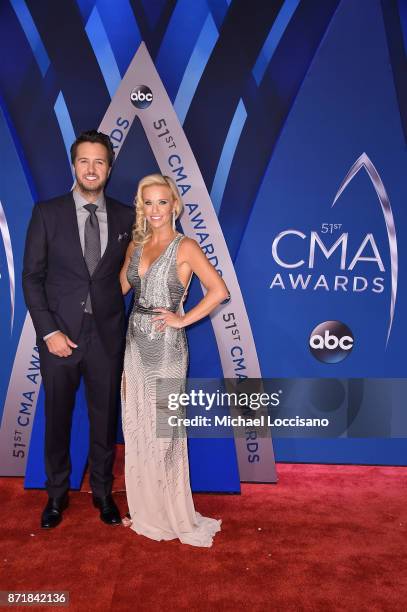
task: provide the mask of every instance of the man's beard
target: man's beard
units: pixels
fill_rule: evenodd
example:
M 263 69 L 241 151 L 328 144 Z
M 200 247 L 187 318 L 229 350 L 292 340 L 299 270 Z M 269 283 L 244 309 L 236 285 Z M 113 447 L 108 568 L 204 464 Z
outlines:
M 100 193 L 103 191 L 106 184 L 107 183 L 107 179 L 104 181 L 98 182 L 93 186 L 87 187 L 76 175 L 76 182 L 80 190 L 83 194 L 93 195 L 96 193 Z

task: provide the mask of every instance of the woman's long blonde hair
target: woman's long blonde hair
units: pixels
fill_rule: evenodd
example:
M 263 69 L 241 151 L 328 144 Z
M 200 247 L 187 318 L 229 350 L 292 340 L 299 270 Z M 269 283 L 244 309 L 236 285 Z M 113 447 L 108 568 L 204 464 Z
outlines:
M 133 242 L 137 245 L 145 244 L 150 238 L 152 234 L 152 230 L 147 222 L 147 227 L 145 232 L 144 230 L 144 220 L 145 222 L 143 195 L 143 189 L 148 186 L 157 185 L 166 186 L 170 188 L 174 201 L 175 218 L 177 219 L 180 215 L 183 209 L 183 204 L 175 182 L 172 178 L 157 173 L 145 176 L 139 182 L 134 202 L 135 210 L 136 214 L 135 221 L 133 228 Z

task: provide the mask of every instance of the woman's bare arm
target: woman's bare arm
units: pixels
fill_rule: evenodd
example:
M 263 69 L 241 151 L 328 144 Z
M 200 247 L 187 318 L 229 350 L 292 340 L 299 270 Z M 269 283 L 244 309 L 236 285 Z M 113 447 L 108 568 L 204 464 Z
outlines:
M 136 245 L 131 241 L 128 246 L 125 257 L 124 263 L 120 272 L 120 282 L 123 296 L 130 292 L 131 286 L 128 281 L 127 277 L 127 273 L 128 267 L 134 252 Z

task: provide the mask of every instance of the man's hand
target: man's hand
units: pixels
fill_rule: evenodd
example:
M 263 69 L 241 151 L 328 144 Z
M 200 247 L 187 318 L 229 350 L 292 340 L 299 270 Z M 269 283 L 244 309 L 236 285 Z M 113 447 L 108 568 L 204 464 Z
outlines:
M 72 353 L 72 348 L 77 348 L 77 345 L 70 340 L 69 337 L 61 332 L 57 332 L 47 339 L 46 342 L 49 352 L 57 356 L 62 357 L 69 357 Z

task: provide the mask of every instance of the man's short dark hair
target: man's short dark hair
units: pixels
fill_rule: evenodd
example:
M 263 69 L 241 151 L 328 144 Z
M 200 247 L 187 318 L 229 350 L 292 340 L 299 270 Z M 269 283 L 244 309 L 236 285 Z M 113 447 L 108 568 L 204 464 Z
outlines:
M 111 142 L 109 136 L 103 133 L 96 130 L 90 130 L 81 133 L 72 145 L 70 151 L 72 165 L 74 163 L 76 156 L 78 146 L 82 143 L 87 142 L 94 143 L 98 143 L 104 146 L 107 150 L 109 167 L 111 167 L 113 163 L 115 157 L 115 153 Z

